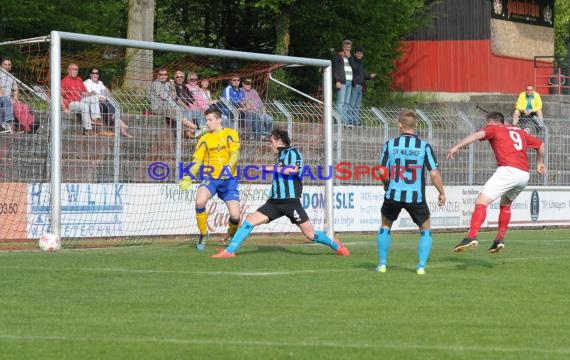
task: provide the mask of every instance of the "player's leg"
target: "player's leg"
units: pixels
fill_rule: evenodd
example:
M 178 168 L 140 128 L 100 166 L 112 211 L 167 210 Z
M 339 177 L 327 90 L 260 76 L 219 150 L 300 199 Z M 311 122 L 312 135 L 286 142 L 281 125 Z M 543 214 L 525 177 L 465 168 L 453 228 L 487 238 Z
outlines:
M 382 272 L 386 272 L 388 263 L 387 258 L 391 241 L 390 232 L 393 222 L 397 219 L 402 208 L 402 203 L 396 202 L 386 199 L 385 199 L 381 209 L 381 219 L 382 223 L 377 236 L 377 249 L 379 261 L 375 271 Z
M 383 213 L 382 215 L 382 224 L 378 232 L 377 239 L 377 251 L 379 260 L 376 269 L 377 272 L 383 273 L 387 271 L 387 264 L 388 266 L 387 258 L 389 249 L 391 242 L 391 238 L 390 233 L 393 220 L 388 219 Z
M 225 202 L 229 212 L 229 222 L 227 240 L 231 239 L 235 234 L 239 226 L 240 218 L 239 200 L 230 200 Z
M 496 253 L 504 248 L 504 238 L 510 222 L 511 216 L 511 204 L 525 187 L 528 183 L 530 177 L 529 173 L 515 168 L 510 168 L 511 178 L 518 183 L 516 184 L 501 197 L 500 208 L 498 220 L 498 233 L 493 243 L 489 249 L 489 252 Z
M 305 236 L 308 239 L 317 243 L 327 246 L 337 253 L 337 255 L 342 256 L 350 256 L 350 252 L 339 239 L 332 239 L 324 232 L 320 230 L 315 230 L 311 221 L 307 219 L 306 221 L 297 225 Z
M 208 214 L 206 210 L 206 204 L 208 200 L 212 197 L 212 193 L 209 187 L 211 183 L 207 185 L 205 184 L 200 184 L 197 191 L 195 207 L 196 217 L 197 226 L 199 230 L 199 238 L 197 246 L 198 250 L 204 250 L 206 238 L 208 234 L 207 228 L 207 224 Z
M 292 223 L 297 225 L 305 236 L 308 239 L 317 243 L 327 246 L 336 252 L 340 256 L 349 256 L 350 254 L 349 250 L 344 246 L 340 240 L 336 239 L 332 239 L 324 232 L 320 230 L 315 231 L 313 225 L 310 220 L 299 199 L 297 199 L 290 202 L 284 203 L 280 203 L 278 206 L 281 213 L 287 217 Z
M 488 205 L 508 191 L 513 185 L 509 172 L 507 167 L 501 166 L 503 167 L 498 167 L 494 174 L 489 179 L 475 201 L 475 206 L 471 218 L 469 231 L 466 237 L 458 244 L 453 249 L 454 252 L 463 252 L 468 248 L 472 247 L 474 248 L 478 246 L 477 234 L 486 218 L 486 214 Z
M 236 232 L 239 226 L 240 218 L 240 212 L 239 203 L 240 197 L 238 189 L 238 183 L 236 178 L 230 178 L 232 179 L 223 180 L 220 185 L 217 189 L 217 196 L 225 202 L 229 212 L 230 217 L 229 220 L 229 226 L 227 236 L 224 238 L 223 243 L 232 238 Z
M 477 237 L 477 235 L 482 225 L 486 218 L 487 207 L 494 199 L 490 197 L 484 193 L 485 188 L 478 196 L 475 202 L 475 206 L 472 215 L 471 214 L 470 226 L 468 234 L 462 241 L 453 248 L 453 252 L 464 252 L 468 248 L 472 247 L 473 248 L 477 247 L 479 243 Z
M 268 216 L 260 212 L 263 207 L 257 211 L 249 216 L 242 224 L 238 229 L 234 236 L 232 237 L 230 245 L 225 249 L 214 255 L 210 257 L 215 258 L 227 258 L 234 257 L 236 252 L 241 246 L 241 245 L 250 234 L 255 226 L 266 223 L 270 220 Z
M 415 224 L 418 225 L 420 232 L 420 236 L 418 242 L 418 262 L 416 270 L 419 275 L 424 275 L 426 266 L 432 247 L 432 236 L 430 224 L 430 212 L 426 202 L 419 204 L 414 204 L 406 206 L 406 209 L 412 218 Z
M 491 253 L 496 253 L 504 248 L 504 239 L 506 231 L 507 231 L 511 216 L 511 207 L 512 201 L 505 196 L 501 197 L 499 216 L 498 219 L 498 232 L 496 238 L 491 246 L 488 251 Z
M 496 238 L 501 240 L 504 239 L 506 231 L 507 231 L 511 216 L 511 208 L 512 200 L 505 196 L 501 196 L 500 207 L 498 222 L 498 232 Z

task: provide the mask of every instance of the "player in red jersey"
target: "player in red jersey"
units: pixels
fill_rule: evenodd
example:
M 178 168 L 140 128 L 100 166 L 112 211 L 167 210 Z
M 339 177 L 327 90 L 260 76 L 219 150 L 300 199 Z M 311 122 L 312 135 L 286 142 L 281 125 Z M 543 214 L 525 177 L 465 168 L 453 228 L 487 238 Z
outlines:
M 544 145 L 542 141 L 519 128 L 504 123 L 504 115 L 498 112 L 492 112 L 487 115 L 487 124 L 484 128 L 464 138 L 449 150 L 446 159 L 453 159 L 453 155 L 461 148 L 479 140 L 488 140 L 494 152 L 498 167 L 477 197 L 471 218 L 469 234 L 454 248 L 454 252 L 463 252 L 467 247 L 478 247 L 477 234 L 486 216 L 487 206 L 501 196 L 497 236 L 489 250 L 492 254 L 500 251 L 504 246 L 504 238 L 511 216 L 511 204 L 518 195 L 527 185 L 530 177 L 528 159 L 526 150 L 530 147 L 537 150 L 537 172 L 542 175 L 546 170 L 544 163 Z

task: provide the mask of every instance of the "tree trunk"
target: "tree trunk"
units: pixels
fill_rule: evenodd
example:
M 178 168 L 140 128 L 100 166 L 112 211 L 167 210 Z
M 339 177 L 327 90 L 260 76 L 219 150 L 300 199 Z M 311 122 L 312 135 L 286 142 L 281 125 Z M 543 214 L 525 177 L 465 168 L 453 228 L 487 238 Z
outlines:
M 153 52 L 150 50 L 127 48 L 126 53 L 127 65 L 125 77 L 125 88 L 130 89 L 142 89 L 146 90 L 150 88 L 150 84 L 153 79 Z M 155 0 L 129 0 L 128 19 L 127 38 L 132 40 L 153 41 L 155 4 Z
M 282 5 L 281 10 L 278 16 L 275 21 L 276 41 L 275 54 L 280 55 L 288 55 L 289 51 L 290 39 L 290 28 L 291 18 L 292 6 L 288 5 Z

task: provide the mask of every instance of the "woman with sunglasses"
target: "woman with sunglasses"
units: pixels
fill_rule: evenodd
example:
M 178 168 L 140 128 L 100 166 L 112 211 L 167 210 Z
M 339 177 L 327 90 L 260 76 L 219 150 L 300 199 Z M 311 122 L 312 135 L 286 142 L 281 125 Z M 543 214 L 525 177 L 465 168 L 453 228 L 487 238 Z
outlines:
M 126 131 L 128 127 L 121 119 L 121 113 L 119 104 L 111 97 L 108 90 L 100 79 L 101 71 L 96 67 L 92 67 L 89 72 L 90 78 L 84 81 L 84 84 L 88 91 L 94 93 L 98 97 L 100 110 L 103 119 L 107 126 L 114 126 L 115 121 L 119 122 L 120 134 L 125 137 L 130 138 L 133 136 Z M 113 136 L 115 133 L 108 131 L 103 131 L 98 133 L 99 135 L 106 136 Z

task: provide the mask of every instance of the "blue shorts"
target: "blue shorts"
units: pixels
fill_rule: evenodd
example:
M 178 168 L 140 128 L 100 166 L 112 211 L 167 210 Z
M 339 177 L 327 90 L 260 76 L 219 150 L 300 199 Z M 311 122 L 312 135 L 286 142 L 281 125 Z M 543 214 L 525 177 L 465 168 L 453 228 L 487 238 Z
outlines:
M 231 178 L 229 179 L 206 179 L 202 181 L 199 187 L 205 186 L 214 197 L 216 193 L 219 198 L 225 202 L 233 200 L 239 201 L 238 183 L 236 178 Z

